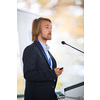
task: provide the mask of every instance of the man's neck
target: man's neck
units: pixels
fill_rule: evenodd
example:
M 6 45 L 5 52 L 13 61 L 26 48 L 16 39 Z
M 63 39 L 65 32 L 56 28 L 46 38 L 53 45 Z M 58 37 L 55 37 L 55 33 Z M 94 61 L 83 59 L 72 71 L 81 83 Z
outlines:
M 47 40 L 45 40 L 37 39 L 41 42 L 46 46 Z

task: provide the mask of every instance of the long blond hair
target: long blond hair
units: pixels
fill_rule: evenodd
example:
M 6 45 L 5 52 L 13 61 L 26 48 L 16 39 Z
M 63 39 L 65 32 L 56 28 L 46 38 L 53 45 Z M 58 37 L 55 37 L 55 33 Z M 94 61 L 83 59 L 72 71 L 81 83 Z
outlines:
M 37 19 L 35 19 L 33 20 L 32 25 L 32 41 L 35 42 L 33 41 L 37 40 L 39 33 L 41 33 L 41 24 L 42 20 L 45 20 L 50 22 L 52 21 L 48 18 L 45 18 L 41 17 Z

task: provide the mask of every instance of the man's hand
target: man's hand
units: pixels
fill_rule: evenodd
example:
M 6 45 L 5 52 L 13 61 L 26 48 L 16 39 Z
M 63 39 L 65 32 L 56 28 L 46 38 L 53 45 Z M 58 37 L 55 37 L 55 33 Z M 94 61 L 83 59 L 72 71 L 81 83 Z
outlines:
M 54 70 L 57 76 L 57 77 L 62 74 L 63 70 L 58 70 L 61 68 L 55 68 Z

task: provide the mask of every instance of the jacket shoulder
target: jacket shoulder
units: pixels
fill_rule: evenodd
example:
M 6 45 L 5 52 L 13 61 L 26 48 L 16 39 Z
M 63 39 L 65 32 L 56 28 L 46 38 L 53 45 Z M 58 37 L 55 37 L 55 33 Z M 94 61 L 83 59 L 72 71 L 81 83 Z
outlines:
M 31 44 L 25 47 L 24 52 L 30 51 L 28 52 L 35 50 L 36 46 L 34 43 Z
M 34 42 L 26 47 L 25 48 L 23 52 L 23 54 L 29 52 L 27 53 L 31 52 L 29 53 L 34 52 L 35 52 L 39 49 L 39 45 L 38 41 L 34 41 Z

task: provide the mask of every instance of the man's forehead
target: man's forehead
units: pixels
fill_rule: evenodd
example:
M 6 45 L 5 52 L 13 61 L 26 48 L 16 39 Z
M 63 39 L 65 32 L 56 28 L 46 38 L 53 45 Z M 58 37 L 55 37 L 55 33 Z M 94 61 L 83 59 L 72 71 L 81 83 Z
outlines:
M 44 20 L 42 20 L 41 25 L 46 26 L 52 26 L 52 23 L 48 21 Z

